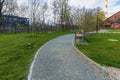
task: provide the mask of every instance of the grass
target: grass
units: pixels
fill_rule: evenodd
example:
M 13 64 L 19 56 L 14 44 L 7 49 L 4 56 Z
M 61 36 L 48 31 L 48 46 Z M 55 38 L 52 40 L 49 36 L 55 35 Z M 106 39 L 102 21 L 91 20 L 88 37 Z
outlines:
M 109 32 L 120 32 L 120 29 L 109 29 Z
M 102 65 L 115 67 L 120 68 L 120 34 L 93 34 L 95 35 L 86 37 L 86 41 L 88 42 L 88 45 L 76 45 L 77 48 L 87 56 L 96 62 Z M 119 40 L 118 42 L 114 42 L 107 40 L 109 39 L 115 39 Z
M 33 38 L 31 33 L 12 34 L 4 34 L 6 35 L 1 34 L 0 37 L 0 80 L 26 80 L 27 78 L 28 73 L 29 71 L 29 67 L 33 59 L 36 52 L 43 44 L 52 39 L 59 36 L 66 34 L 73 33 L 73 31 L 61 32 L 63 31 L 57 31 L 59 32 L 50 33 L 46 33 L 34 34 L 36 35 L 35 38 Z

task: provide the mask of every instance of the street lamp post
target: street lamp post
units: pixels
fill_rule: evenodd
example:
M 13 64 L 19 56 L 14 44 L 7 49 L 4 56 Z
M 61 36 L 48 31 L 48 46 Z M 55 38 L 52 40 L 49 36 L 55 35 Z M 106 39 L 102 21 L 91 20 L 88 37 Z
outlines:
M 96 18 L 97 16 L 96 23 L 96 33 L 98 33 L 98 9 L 97 11 L 97 15 Z

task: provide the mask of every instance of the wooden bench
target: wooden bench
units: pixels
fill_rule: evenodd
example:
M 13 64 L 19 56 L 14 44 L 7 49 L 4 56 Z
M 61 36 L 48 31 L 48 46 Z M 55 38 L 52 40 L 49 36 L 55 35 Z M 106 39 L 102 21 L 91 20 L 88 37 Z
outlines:
M 84 28 L 82 29 L 80 30 L 82 31 L 77 31 L 75 34 L 75 43 L 80 44 L 86 44 L 85 37 L 86 36 L 91 36 L 95 33 L 85 32 Z
M 82 43 L 83 44 L 85 42 L 84 37 L 85 37 L 84 33 L 80 32 L 76 32 L 75 35 L 75 43 L 79 44 Z

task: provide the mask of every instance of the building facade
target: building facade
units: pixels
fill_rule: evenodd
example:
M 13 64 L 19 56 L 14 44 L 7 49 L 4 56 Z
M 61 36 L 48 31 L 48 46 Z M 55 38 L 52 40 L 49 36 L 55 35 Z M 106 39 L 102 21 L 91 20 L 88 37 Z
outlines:
M 107 19 L 105 25 L 106 28 L 113 28 L 120 29 L 120 11 L 110 17 L 108 18 Z
M 25 32 L 29 31 L 29 18 L 25 18 L 16 16 L 12 16 L 4 15 L 2 17 L 2 26 L 0 26 L 0 32 Z

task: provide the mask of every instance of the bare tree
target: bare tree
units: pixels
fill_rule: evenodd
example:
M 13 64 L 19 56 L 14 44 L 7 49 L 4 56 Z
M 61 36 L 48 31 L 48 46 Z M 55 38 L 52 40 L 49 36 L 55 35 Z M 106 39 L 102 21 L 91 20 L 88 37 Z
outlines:
M 2 25 L 2 13 L 4 0 L 0 0 L 0 28 Z
M 54 24 L 55 22 L 55 21 L 59 21 L 59 23 L 62 29 L 65 30 L 66 28 L 65 24 L 66 26 L 69 22 L 68 23 L 69 19 L 69 13 L 70 15 L 68 4 L 69 1 L 67 0 L 54 0 L 53 5 L 52 3 L 54 16 Z M 57 20 L 56 19 L 57 17 Z
M 18 15 L 16 14 L 17 10 L 17 0 L 0 0 L 0 26 L 2 31 L 4 31 L 4 27 L 5 28 L 3 24 L 2 26 L 2 16 L 5 15 Z
M 30 16 L 31 14 L 31 24 L 33 36 L 34 38 L 34 29 L 36 17 L 36 13 L 37 13 L 40 2 L 39 4 L 38 0 L 29 0 L 30 2 L 31 11 L 30 9 L 31 13 Z
M 18 6 L 17 1 L 18 0 L 5 0 L 4 5 L 4 14 L 9 15 L 17 15 Z
M 85 7 L 81 8 L 77 8 L 79 7 L 75 8 L 72 12 L 73 15 L 74 13 L 73 18 L 74 16 L 73 21 L 75 26 L 76 24 L 78 27 L 78 29 L 85 29 L 87 31 L 91 31 L 96 29 L 97 19 L 98 17 L 98 24 L 99 26 L 102 22 L 104 17 L 103 10 L 102 12 L 100 8 L 90 9 L 86 9 Z
M 31 11 L 30 9 L 31 15 L 30 13 L 31 17 L 30 15 L 31 19 L 31 23 L 33 35 L 34 38 L 35 27 L 35 24 L 39 23 L 40 21 L 40 24 L 42 20 L 42 23 L 45 23 L 45 13 L 47 9 L 47 2 L 46 2 L 43 0 L 29 0 L 30 4 Z
M 72 14 L 73 17 L 73 24 L 78 28 L 76 29 L 81 29 L 83 26 L 83 22 L 84 12 L 83 14 L 84 11 L 85 10 L 78 7 L 74 7 L 72 11 L 73 16 Z
M 60 24 L 60 16 L 59 18 L 60 14 L 60 5 L 58 0 L 54 0 L 52 4 L 53 15 L 55 15 L 53 17 L 54 21 L 54 25 L 56 28 L 57 31 L 59 28 L 58 24 Z
M 29 6 L 24 4 L 28 4 L 26 3 L 22 4 L 19 6 L 19 11 L 18 11 L 20 16 L 25 17 L 29 15 L 28 12 L 29 14 Z
M 0 16 L 2 16 L 2 13 L 4 0 L 0 0 Z
M 37 17 L 37 22 L 40 23 L 40 28 L 44 28 L 46 31 L 45 22 L 47 17 L 46 14 L 48 7 L 48 5 L 46 1 L 42 0 L 40 0 L 39 10 L 38 11 L 36 17 L 37 15 L 36 19 Z

